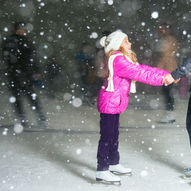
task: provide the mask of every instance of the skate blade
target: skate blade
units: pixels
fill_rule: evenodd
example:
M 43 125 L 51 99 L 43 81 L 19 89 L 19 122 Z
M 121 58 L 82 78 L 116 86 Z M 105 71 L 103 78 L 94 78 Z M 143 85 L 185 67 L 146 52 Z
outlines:
M 119 175 L 123 175 L 132 176 L 134 174 L 132 172 L 122 173 L 121 173 L 114 171 L 110 171 L 114 174 Z
M 42 132 L 47 130 L 48 129 L 37 128 L 31 127 L 33 128 L 26 128 L 25 127 L 24 132 Z
M 176 120 L 170 120 L 168 121 L 158 121 L 158 123 L 163 124 L 171 124 L 176 122 Z
M 121 185 L 121 181 L 107 181 L 102 179 L 96 178 L 96 180 L 97 182 L 109 185 L 115 185 L 120 186 Z

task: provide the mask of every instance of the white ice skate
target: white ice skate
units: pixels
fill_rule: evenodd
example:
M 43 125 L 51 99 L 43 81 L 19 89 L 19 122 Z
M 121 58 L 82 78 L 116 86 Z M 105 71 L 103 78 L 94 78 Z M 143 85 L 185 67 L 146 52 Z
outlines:
M 120 177 L 117 176 L 112 173 L 108 170 L 106 171 L 97 171 L 96 174 L 96 181 L 101 182 L 115 184 L 119 185 L 121 182 L 121 181 Z
M 128 168 L 125 167 L 120 164 L 116 164 L 118 165 L 110 165 L 109 168 L 110 171 L 117 174 L 126 174 L 131 175 L 132 173 L 132 169 Z
M 174 116 L 174 112 L 172 111 L 167 111 L 166 116 L 165 116 L 158 122 L 161 123 L 174 123 L 176 121 Z

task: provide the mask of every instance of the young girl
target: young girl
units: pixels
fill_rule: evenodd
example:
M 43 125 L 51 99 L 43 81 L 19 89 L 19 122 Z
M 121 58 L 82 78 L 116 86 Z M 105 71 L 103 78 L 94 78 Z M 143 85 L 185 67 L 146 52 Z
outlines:
M 137 81 L 148 84 L 156 86 L 162 86 L 163 76 L 170 73 L 169 72 L 159 69 L 144 65 L 138 64 L 137 59 L 135 53 L 131 49 L 131 44 L 128 39 L 127 35 L 119 30 L 118 30 L 107 36 L 102 37 L 100 43 L 104 48 L 108 62 L 107 63 L 108 77 L 106 80 L 99 93 L 97 106 L 100 113 L 100 138 L 98 147 L 97 160 L 97 168 L 96 179 L 97 181 L 116 182 L 120 182 L 120 178 L 112 173 L 113 172 L 120 174 L 132 173 L 130 169 L 126 168 L 119 164 L 118 140 L 119 130 L 119 120 L 120 114 L 127 109 L 129 98 L 129 92 L 136 92 L 135 81 Z

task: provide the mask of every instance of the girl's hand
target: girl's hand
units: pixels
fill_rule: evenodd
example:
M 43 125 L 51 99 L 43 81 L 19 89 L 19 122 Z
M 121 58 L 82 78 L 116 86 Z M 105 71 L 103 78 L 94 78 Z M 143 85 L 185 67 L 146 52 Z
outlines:
M 181 78 L 178 79 L 174 81 L 175 84 L 179 82 Z
M 165 85 L 169 85 L 173 83 L 174 81 L 175 83 L 175 81 L 171 74 L 166 74 L 168 75 L 165 75 L 162 81 L 163 84 Z

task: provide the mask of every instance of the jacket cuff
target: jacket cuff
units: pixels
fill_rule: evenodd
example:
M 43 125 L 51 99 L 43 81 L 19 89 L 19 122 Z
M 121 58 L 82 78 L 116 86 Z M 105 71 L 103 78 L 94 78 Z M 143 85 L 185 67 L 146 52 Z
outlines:
M 180 78 L 180 76 L 177 71 L 178 70 L 176 70 L 171 73 L 171 74 L 175 81 L 176 80 Z

